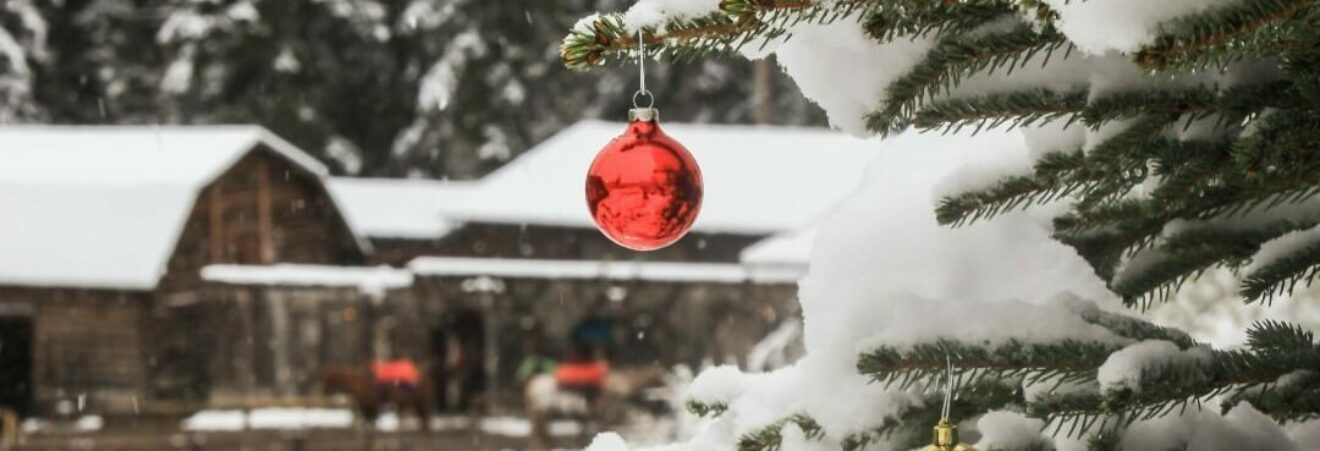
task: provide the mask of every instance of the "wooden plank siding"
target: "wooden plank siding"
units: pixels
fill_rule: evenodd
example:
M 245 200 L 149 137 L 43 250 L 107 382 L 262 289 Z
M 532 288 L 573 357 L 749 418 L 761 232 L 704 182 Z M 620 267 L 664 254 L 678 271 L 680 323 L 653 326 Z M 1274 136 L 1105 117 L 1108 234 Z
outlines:
M 168 266 L 169 270 L 156 289 L 157 305 L 153 312 L 155 345 L 152 350 L 153 393 L 159 398 L 203 402 L 212 397 L 227 399 L 258 394 L 270 394 L 269 387 L 277 381 L 269 362 L 252 357 L 265 355 L 256 350 L 271 337 L 265 322 L 269 315 L 256 290 L 239 286 L 229 290 L 206 289 L 198 271 L 206 265 L 221 263 L 254 264 L 289 263 L 350 265 L 365 262 L 366 255 L 319 179 L 265 149 L 259 148 L 238 161 L 204 189 L 194 205 Z
M 191 212 L 168 266 L 169 270 L 157 289 L 160 294 L 196 290 L 200 282 L 198 272 L 205 265 L 216 263 L 264 264 L 275 263 L 354 264 L 365 261 L 365 254 L 318 179 L 267 151 L 257 151 L 247 155 L 205 188 Z
M 103 290 L 15 287 L 0 287 L 0 303 L 22 306 L 31 313 L 34 335 L 32 342 L 33 347 L 32 378 L 34 385 L 33 399 L 38 413 L 51 413 L 57 404 L 94 411 L 130 411 L 138 406 L 147 391 L 144 347 L 145 313 L 151 300 L 149 293 Z
M 206 389 L 206 402 L 217 405 L 235 405 L 255 399 L 304 397 L 317 395 L 324 369 L 330 366 L 364 368 L 371 359 L 391 354 L 424 357 L 428 354 L 424 323 L 408 290 L 391 290 L 378 299 L 355 288 L 316 287 L 250 286 L 209 283 L 203 289 L 206 302 L 182 306 L 180 316 L 207 322 L 204 336 L 188 338 L 187 323 L 177 320 L 176 342 L 194 345 L 177 350 L 183 359 L 193 363 L 179 369 L 187 374 L 182 378 Z

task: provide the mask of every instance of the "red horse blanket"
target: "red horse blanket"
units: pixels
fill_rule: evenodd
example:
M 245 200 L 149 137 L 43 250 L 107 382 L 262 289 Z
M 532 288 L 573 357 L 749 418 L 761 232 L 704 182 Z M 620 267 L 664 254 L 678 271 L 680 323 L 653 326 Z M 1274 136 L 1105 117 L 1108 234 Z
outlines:
M 417 385 L 420 381 L 420 373 L 415 363 L 408 359 L 401 359 L 389 361 L 374 361 L 372 364 L 372 375 L 376 383 L 381 384 L 394 384 Z
M 554 373 L 555 381 L 562 386 L 577 387 L 599 387 L 604 385 L 605 379 L 609 371 L 608 362 L 602 361 L 562 363 L 557 366 Z

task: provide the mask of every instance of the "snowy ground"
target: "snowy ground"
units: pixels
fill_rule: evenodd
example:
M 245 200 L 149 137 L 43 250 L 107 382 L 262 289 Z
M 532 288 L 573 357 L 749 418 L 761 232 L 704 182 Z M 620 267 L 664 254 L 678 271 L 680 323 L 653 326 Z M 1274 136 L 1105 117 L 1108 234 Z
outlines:
M 99 416 L 85 416 L 65 422 L 30 420 L 24 424 L 26 445 L 16 449 L 100 449 L 123 450 L 161 449 L 244 449 L 371 450 L 380 449 L 509 450 L 527 449 L 532 426 L 527 419 L 514 416 L 489 416 L 475 420 L 464 416 L 445 416 L 432 418 L 430 432 L 421 431 L 415 418 L 384 414 L 370 430 L 353 426 L 351 412 L 345 409 L 325 408 L 263 408 L 245 412 L 237 410 L 210 410 L 199 412 L 180 422 L 177 428 L 123 428 L 110 426 Z M 696 424 L 692 417 L 656 417 L 638 414 L 630 417 L 623 425 L 610 426 L 633 443 L 658 444 L 688 438 Z M 555 419 L 549 426 L 552 449 L 582 449 L 593 435 L 581 422 Z
M 181 429 L 185 431 L 239 431 L 247 429 L 266 430 L 293 430 L 350 428 L 354 426 L 354 417 L 350 410 L 342 408 L 262 408 L 244 412 L 240 410 L 207 410 L 196 413 L 182 422 Z M 484 434 L 509 437 L 528 437 L 533 427 L 527 419 L 513 416 L 492 416 L 477 419 L 477 430 Z M 472 430 L 474 419 L 464 416 L 442 416 L 432 418 L 430 422 L 431 429 L 439 432 Z M 418 428 L 416 418 L 402 418 L 391 412 L 380 416 L 375 423 L 375 430 L 386 432 Z M 568 420 L 551 421 L 549 428 L 551 436 L 566 437 L 580 435 L 583 427 L 579 422 Z
M 477 418 L 451 415 L 431 418 L 431 432 L 421 432 L 417 419 L 410 416 L 401 418 L 393 413 L 383 414 L 370 429 L 356 427 L 352 411 L 342 408 L 260 408 L 249 410 L 206 410 L 198 412 L 180 421 L 176 428 L 128 428 L 106 427 L 107 421 L 100 416 L 88 415 L 61 422 L 30 419 L 23 424 L 27 445 L 19 449 L 151 449 L 174 448 L 205 449 L 285 449 L 305 446 L 309 449 L 423 449 L 491 449 L 506 450 L 525 449 L 533 427 L 525 417 L 500 415 Z M 629 416 L 623 424 L 610 427 L 635 444 L 657 444 L 686 439 L 700 426 L 700 420 L 683 411 L 675 416 L 654 416 L 638 413 Z M 579 449 L 585 446 L 595 431 L 577 420 L 553 420 L 548 427 L 553 445 L 556 449 Z

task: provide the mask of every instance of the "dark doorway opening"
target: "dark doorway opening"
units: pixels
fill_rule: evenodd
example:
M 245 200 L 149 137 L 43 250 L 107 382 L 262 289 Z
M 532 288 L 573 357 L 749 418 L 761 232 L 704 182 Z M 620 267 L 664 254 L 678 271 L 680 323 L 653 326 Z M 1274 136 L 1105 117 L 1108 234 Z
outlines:
M 24 317 L 0 317 L 0 407 L 14 409 L 20 417 L 25 417 L 31 412 L 33 395 L 32 378 L 32 360 L 33 328 L 31 319 Z
M 436 365 L 433 374 L 438 407 L 442 411 L 466 412 L 473 407 L 478 397 L 485 393 L 487 383 L 485 369 L 485 326 L 482 314 L 475 310 L 460 310 L 443 316 L 440 326 L 432 331 L 431 338 Z

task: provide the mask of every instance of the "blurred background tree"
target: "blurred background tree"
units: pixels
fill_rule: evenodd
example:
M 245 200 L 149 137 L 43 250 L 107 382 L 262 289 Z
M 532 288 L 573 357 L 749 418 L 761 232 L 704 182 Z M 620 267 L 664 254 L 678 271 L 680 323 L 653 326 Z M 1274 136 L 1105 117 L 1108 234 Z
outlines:
M 564 70 L 558 53 L 562 31 L 590 11 L 623 9 L 627 0 L 175 0 L 4 0 L 0 5 L 0 122 L 155 124 L 259 123 L 322 159 L 338 174 L 468 179 L 481 176 L 562 128 L 586 117 L 622 121 L 637 81 L 634 67 L 587 73 Z M 770 61 L 704 60 L 649 64 L 650 84 L 667 119 L 694 122 L 823 125 L 824 117 Z

